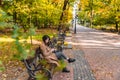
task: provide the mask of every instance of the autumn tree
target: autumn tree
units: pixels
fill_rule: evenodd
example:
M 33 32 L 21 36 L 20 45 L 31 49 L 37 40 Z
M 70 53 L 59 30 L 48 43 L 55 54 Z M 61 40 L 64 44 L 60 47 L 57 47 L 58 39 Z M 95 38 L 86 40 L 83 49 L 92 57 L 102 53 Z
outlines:
M 95 25 L 103 25 L 112 24 L 110 25 L 114 24 L 117 32 L 118 30 L 120 21 L 119 20 L 120 10 L 120 6 L 119 8 L 120 2 L 117 0 L 91 0 L 83 1 L 85 0 L 80 0 L 79 8 L 81 9 L 80 13 L 79 14 L 79 18 L 81 18 L 85 21 L 86 19 L 91 23 Z

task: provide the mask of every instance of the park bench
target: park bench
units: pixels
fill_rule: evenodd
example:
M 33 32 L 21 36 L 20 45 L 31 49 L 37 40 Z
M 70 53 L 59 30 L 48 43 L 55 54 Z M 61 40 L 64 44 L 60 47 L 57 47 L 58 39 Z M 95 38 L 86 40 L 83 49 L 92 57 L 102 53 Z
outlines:
M 64 49 L 72 49 L 72 45 L 67 43 L 68 44 L 65 43 L 66 33 L 59 33 L 57 37 L 53 36 L 52 40 L 51 38 L 50 46 L 51 48 L 56 47 L 58 49 L 56 50 L 62 51 Z
M 22 61 L 24 64 L 26 68 L 29 75 L 28 79 L 26 80 L 36 80 L 37 78 L 36 77 L 39 72 L 42 72 L 40 73 L 44 74 L 45 77 L 49 79 L 47 80 L 51 80 L 52 79 L 52 75 L 53 71 L 52 72 L 53 69 L 52 68 L 54 68 L 53 64 L 49 64 L 53 66 L 51 66 L 51 69 L 46 68 L 45 65 L 41 64 L 42 60 L 44 60 L 44 57 L 42 56 L 42 52 L 39 46 L 35 51 L 35 53 L 34 57 L 26 59 L 23 59 Z
M 53 69 L 55 68 L 55 65 L 54 64 L 50 64 L 50 68 L 49 69 L 44 66 L 44 65 L 40 63 L 41 60 L 41 63 L 43 59 L 44 61 L 44 58 L 42 54 L 42 50 L 41 50 L 40 46 L 37 48 L 36 48 L 34 57 L 26 59 L 24 59 L 21 61 L 25 63 L 24 64 L 26 68 L 29 75 L 28 80 L 36 80 L 36 76 L 39 71 L 42 71 L 47 78 L 48 76 L 48 80 L 51 80 L 52 79 L 53 71 L 54 73 Z M 52 41 L 51 44 L 52 46 L 50 47 L 56 47 L 57 49 L 57 51 L 63 51 L 63 47 L 65 38 L 65 34 L 58 34 L 58 36 L 59 37 L 55 38 L 56 39 Z
M 59 51 L 63 51 L 63 47 L 65 38 L 65 36 L 61 34 L 57 34 L 59 35 L 56 37 L 54 36 L 51 40 L 49 44 L 49 47 L 54 48 L 55 48 Z

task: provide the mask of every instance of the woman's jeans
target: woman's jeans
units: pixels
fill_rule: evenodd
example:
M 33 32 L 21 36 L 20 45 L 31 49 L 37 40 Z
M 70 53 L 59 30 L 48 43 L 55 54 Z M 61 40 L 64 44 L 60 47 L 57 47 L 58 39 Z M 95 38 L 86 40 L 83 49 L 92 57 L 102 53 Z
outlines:
M 63 53 L 59 51 L 56 51 L 54 52 L 58 59 L 60 60 L 67 59 L 67 58 Z

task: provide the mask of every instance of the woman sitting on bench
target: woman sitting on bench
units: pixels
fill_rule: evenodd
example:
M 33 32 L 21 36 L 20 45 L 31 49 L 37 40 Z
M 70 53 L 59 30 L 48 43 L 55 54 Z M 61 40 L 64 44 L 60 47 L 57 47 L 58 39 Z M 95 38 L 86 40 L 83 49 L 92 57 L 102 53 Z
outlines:
M 62 47 L 60 46 L 59 45 L 57 50 L 55 49 L 54 48 L 49 36 L 48 35 L 44 35 L 49 38 L 49 43 L 47 44 L 46 45 L 50 47 L 52 49 L 54 49 L 53 53 L 55 53 L 56 57 L 60 60 L 66 59 L 64 60 L 66 60 L 70 63 L 75 61 L 75 59 L 73 58 L 68 58 L 67 55 L 66 57 L 62 51 Z M 56 42 L 57 45 L 57 42 L 56 41 L 53 41 L 53 43 Z M 51 46 L 52 44 L 52 48 Z
M 55 54 L 52 53 L 56 50 L 54 49 L 52 49 L 48 46 L 50 38 L 48 35 L 44 35 L 42 38 L 42 42 L 43 41 L 40 46 L 43 52 L 43 55 L 48 62 L 53 63 L 54 63 L 58 66 L 60 66 L 58 62 L 58 59 Z M 66 68 L 67 67 L 63 68 L 63 72 L 71 72 Z

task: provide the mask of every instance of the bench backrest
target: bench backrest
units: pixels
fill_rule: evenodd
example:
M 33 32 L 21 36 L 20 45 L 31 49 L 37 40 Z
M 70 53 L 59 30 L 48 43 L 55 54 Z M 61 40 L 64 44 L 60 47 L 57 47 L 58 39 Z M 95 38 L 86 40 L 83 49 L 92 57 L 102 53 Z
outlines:
M 28 70 L 35 70 L 37 68 L 39 60 L 42 60 L 43 56 L 42 58 L 42 51 L 40 47 L 40 46 L 35 49 L 35 53 L 33 57 L 31 58 L 25 59 L 21 61 L 23 61 L 25 65 Z

